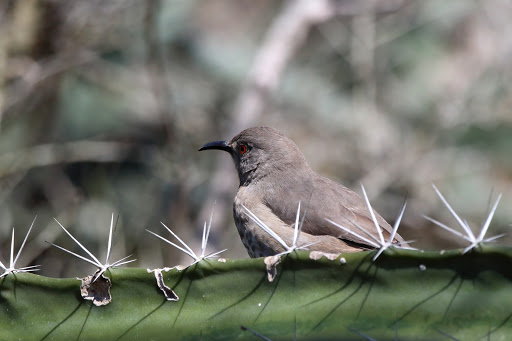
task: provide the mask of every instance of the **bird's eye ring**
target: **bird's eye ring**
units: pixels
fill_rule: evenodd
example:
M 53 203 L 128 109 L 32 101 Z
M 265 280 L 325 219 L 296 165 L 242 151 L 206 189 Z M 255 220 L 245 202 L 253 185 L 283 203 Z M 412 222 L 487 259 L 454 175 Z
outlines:
M 246 145 L 242 144 L 239 146 L 239 150 L 242 155 L 246 153 L 247 152 L 247 148 Z

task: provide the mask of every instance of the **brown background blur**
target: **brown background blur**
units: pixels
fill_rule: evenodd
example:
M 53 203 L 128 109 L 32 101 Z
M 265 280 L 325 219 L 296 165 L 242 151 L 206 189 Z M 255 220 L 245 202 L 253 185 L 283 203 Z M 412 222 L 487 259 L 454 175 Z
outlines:
M 101 260 L 105 254 L 111 213 L 120 215 L 115 235 L 113 261 L 132 252 L 138 260 L 133 266 L 152 267 L 186 264 L 189 260 L 144 230 L 151 230 L 170 238 L 159 222 L 163 221 L 196 249 L 200 247 L 202 227 L 216 201 L 209 251 L 228 248 L 223 257 L 248 257 L 241 244 L 232 219 L 231 203 L 237 189 L 236 173 L 227 153 L 196 151 L 202 144 L 213 140 L 228 139 L 245 127 L 267 124 L 283 131 L 297 143 L 314 170 L 361 193 L 360 183 L 364 184 L 375 208 L 392 224 L 406 195 L 409 203 L 400 232 L 405 238 L 417 240 L 414 246 L 426 249 L 456 248 L 466 245 L 422 218 L 425 214 L 453 226 L 457 226 L 430 186 L 435 183 L 453 206 L 476 231 L 488 212 L 490 196 L 504 195 L 491 226 L 490 235 L 509 231 L 512 220 L 512 6 L 510 1 L 425 0 L 407 1 L 248 1 L 30 0 L 0 1 L 0 260 L 8 262 L 11 230 L 15 226 L 17 248 L 35 215 L 39 216 L 18 265 L 42 264 L 41 274 L 49 276 L 84 276 L 94 268 L 46 244 L 45 240 L 81 252 L 56 224 L 54 216 Z M 512 245 L 512 237 L 505 237 L 498 242 Z

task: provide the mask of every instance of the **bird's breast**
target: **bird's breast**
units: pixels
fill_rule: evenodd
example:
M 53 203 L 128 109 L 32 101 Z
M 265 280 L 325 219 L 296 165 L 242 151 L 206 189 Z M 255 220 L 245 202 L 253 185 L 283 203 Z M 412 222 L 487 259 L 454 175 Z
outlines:
M 248 210 L 257 217 L 270 228 L 274 229 L 277 224 L 283 224 L 281 220 L 276 221 L 276 218 L 255 193 L 252 193 L 251 189 L 246 187 L 240 187 L 234 201 L 233 208 L 234 221 L 241 239 L 249 254 L 252 258 L 269 256 L 284 251 L 284 248 L 259 226 L 254 220 L 250 218 Z

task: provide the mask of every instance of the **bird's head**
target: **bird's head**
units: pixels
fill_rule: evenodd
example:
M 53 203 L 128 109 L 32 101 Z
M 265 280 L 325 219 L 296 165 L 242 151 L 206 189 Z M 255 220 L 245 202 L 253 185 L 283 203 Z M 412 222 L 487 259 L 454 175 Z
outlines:
M 288 171 L 289 176 L 298 171 L 305 170 L 309 171 L 310 169 L 303 155 L 294 142 L 284 134 L 275 129 L 268 127 L 255 127 L 244 130 L 234 137 L 229 141 L 216 141 L 208 143 L 202 146 L 198 151 L 214 149 L 226 151 L 231 155 L 237 169 L 241 185 L 250 183 L 270 175 L 279 176 Z

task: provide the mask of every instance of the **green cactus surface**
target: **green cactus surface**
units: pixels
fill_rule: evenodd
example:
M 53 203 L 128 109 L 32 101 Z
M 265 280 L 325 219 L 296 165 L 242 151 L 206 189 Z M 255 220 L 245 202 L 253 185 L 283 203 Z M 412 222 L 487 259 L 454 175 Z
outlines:
M 154 274 L 144 269 L 129 268 L 108 270 L 106 276 L 112 280 L 112 303 L 98 307 L 80 296 L 80 280 L 49 278 L 27 273 L 11 274 L 0 280 L 0 340 L 259 340 L 254 331 L 272 340 L 420 340 L 444 339 L 469 340 L 507 340 L 512 334 L 512 248 L 484 246 L 464 254 L 457 250 L 442 252 L 427 252 L 407 250 L 388 250 L 372 263 L 373 251 L 341 255 L 336 260 L 311 260 L 308 252 L 300 251 L 283 257 L 273 282 L 268 281 L 264 259 L 225 260 L 204 260 L 185 270 L 173 269 L 163 273 L 165 284 L 179 296 L 179 301 L 167 301 L 158 287 Z

